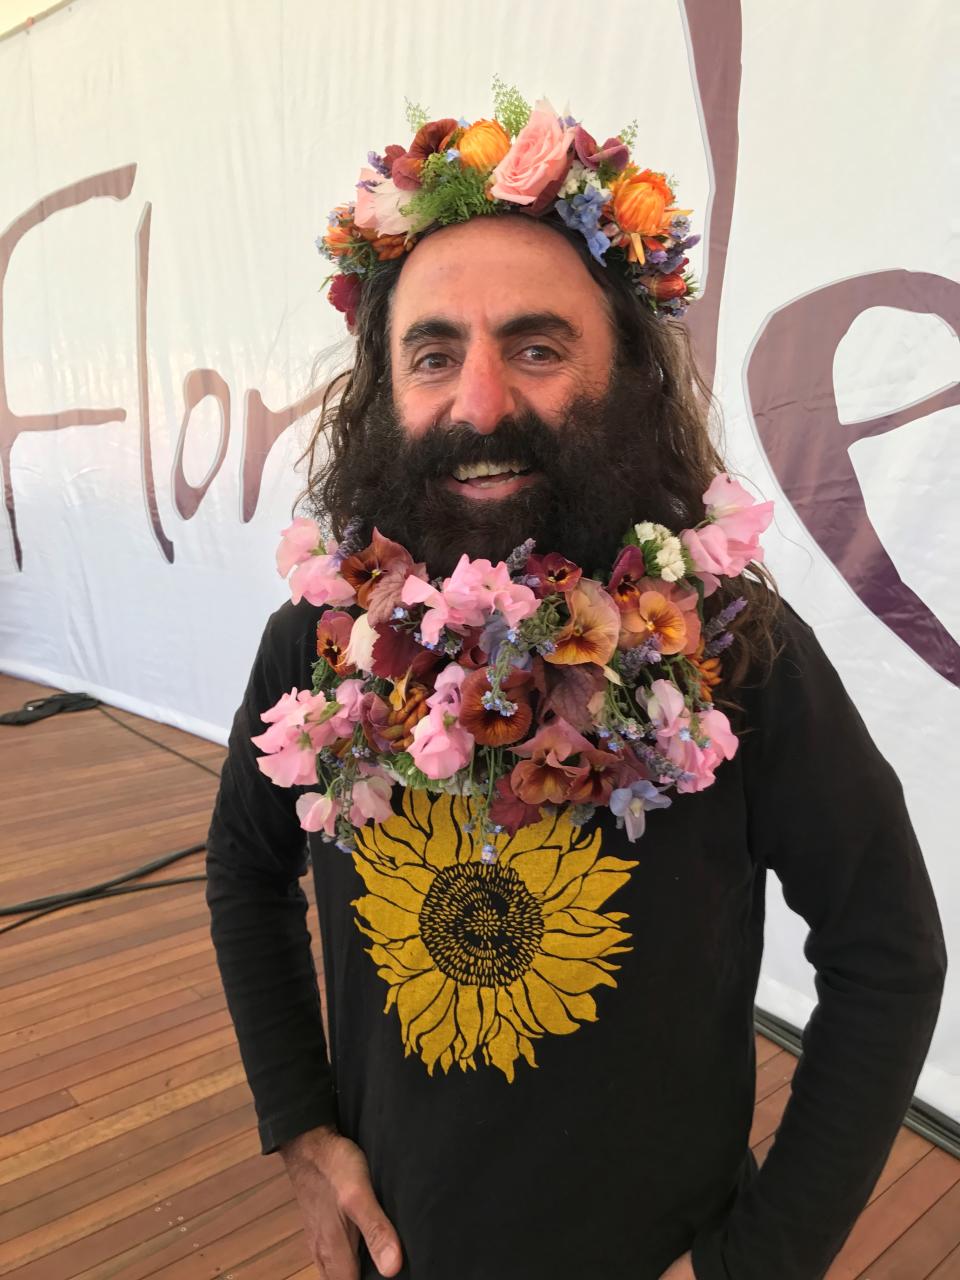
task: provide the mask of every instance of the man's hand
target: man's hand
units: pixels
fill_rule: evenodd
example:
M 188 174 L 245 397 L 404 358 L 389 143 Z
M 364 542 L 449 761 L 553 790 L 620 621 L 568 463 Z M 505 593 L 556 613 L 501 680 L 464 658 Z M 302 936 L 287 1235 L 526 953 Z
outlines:
M 690 1250 L 673 1262 L 659 1278 L 659 1280 L 697 1280 L 692 1263 L 692 1256 Z
M 331 1127 L 322 1126 L 302 1134 L 279 1148 L 301 1209 L 308 1243 L 323 1280 L 359 1280 L 358 1245 L 361 1234 L 381 1276 L 394 1277 L 402 1266 L 402 1252 L 396 1232 L 377 1200 L 372 1187 L 366 1158 L 358 1146 Z

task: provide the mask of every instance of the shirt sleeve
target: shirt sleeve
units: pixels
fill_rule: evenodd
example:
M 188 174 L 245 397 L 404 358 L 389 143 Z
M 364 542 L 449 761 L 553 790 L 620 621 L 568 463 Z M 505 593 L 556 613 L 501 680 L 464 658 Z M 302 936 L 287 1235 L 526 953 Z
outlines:
M 895 771 L 882 755 L 810 627 L 786 604 L 783 628 L 786 645 L 767 684 L 738 697 L 756 730 L 741 737 L 751 851 L 755 859 L 778 874 L 786 903 L 810 925 L 803 952 L 814 967 L 818 1002 L 806 1026 L 788 1103 L 768 1156 L 753 1180 L 740 1191 L 724 1220 L 697 1233 L 691 1250 L 697 1280 L 821 1280 L 868 1201 L 911 1101 L 938 1017 L 947 964 L 944 935 L 932 887 Z
M 284 1142 L 318 1125 L 336 1123 L 335 1098 L 322 1021 L 318 982 L 306 920 L 308 902 L 299 882 L 308 869 L 307 839 L 295 811 L 296 800 L 308 787 L 283 788 L 273 783 L 255 764 L 260 752 L 249 739 L 267 728 L 259 715 L 293 687 L 303 688 L 309 675 L 316 623 L 288 601 L 267 620 L 242 701 L 234 716 L 207 838 L 206 899 L 211 915 L 211 935 L 243 1065 L 254 1100 L 263 1155 L 275 1151 Z

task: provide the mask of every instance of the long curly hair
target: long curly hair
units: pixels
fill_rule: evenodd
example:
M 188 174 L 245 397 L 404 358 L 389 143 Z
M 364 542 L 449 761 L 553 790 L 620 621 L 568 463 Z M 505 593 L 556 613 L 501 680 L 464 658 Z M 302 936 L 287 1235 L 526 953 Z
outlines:
M 698 369 L 686 325 L 658 315 L 635 292 L 622 270 L 595 262 L 582 235 L 551 213 L 538 219 L 568 239 L 603 292 L 615 336 L 616 363 L 642 373 L 654 392 L 638 405 L 638 420 L 658 459 L 659 473 L 674 515 L 674 528 L 692 527 L 706 518 L 702 495 L 716 474 L 729 469 L 711 435 L 711 421 L 722 435 L 719 406 Z M 366 448 L 364 424 L 374 396 L 390 378 L 389 333 L 391 296 L 403 266 L 403 258 L 384 262 L 365 279 L 356 315 L 356 351 L 352 366 L 333 377 L 324 388 L 320 409 L 308 442 L 296 465 L 307 462 L 306 486 L 294 501 L 293 512 L 301 505 L 340 540 L 351 517 L 349 479 L 352 461 Z M 706 602 L 708 618 L 740 595 L 748 602 L 729 626 L 736 638 L 723 660 L 722 681 L 713 690 L 714 701 L 735 711 L 742 709 L 726 696 L 739 687 L 765 681 L 782 646 L 776 629 L 783 605 L 774 577 L 763 564 L 752 561 L 737 579 L 721 579 L 721 586 Z

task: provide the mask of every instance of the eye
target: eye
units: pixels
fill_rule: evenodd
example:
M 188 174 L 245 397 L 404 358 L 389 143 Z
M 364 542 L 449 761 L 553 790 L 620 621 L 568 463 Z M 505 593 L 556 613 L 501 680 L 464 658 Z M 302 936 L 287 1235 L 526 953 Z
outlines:
M 425 362 L 434 361 L 447 362 L 450 358 L 446 353 L 438 352 L 429 352 L 415 360 L 412 366 L 413 370 L 421 370 L 425 372 L 441 371 L 448 366 L 444 364 L 428 364 Z
M 548 363 L 554 360 L 559 359 L 559 355 L 553 349 L 541 344 L 531 344 L 522 349 L 521 355 L 528 353 L 535 353 L 539 358 L 533 359 L 528 362 L 538 364 Z

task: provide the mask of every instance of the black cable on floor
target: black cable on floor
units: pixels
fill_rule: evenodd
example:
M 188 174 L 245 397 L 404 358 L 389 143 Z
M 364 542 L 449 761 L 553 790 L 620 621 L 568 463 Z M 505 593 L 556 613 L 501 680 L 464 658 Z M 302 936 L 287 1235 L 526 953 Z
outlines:
M 163 856 L 134 870 L 95 885 L 7 907 L 0 907 L 0 917 L 30 912 L 25 918 L 0 928 L 2 934 L 63 908 L 81 903 L 175 884 L 205 882 L 206 876 L 200 875 L 161 880 L 138 885 L 130 885 L 126 883 L 206 849 L 206 844 L 199 844 Z M 0 725 L 22 726 L 61 712 L 96 709 L 119 725 L 154 745 L 219 778 L 219 771 L 153 738 L 111 713 L 93 696 L 82 693 L 71 694 L 59 691 L 46 698 L 29 700 L 20 710 L 0 715 Z

